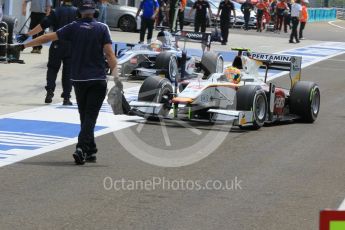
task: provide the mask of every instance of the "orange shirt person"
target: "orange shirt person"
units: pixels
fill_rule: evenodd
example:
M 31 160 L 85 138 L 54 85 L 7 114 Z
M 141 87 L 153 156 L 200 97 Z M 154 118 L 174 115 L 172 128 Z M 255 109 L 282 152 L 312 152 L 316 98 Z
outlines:
M 308 12 L 307 5 L 309 2 L 308 0 L 304 0 L 303 2 L 302 0 L 302 8 L 300 20 L 299 37 L 300 40 L 303 40 L 304 39 L 303 35 L 303 31 L 307 22 L 308 18 Z

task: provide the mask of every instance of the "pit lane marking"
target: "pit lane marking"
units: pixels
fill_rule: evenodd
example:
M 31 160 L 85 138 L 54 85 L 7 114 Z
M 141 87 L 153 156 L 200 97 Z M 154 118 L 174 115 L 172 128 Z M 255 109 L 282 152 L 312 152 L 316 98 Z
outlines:
M 344 211 L 345 211 L 345 198 L 339 207 L 338 210 L 341 211 L 339 210 Z
M 334 24 L 336 21 L 337 20 L 333 21 L 329 21 L 328 24 L 330 24 L 330 25 L 341 29 L 345 29 L 345 27 L 344 27 Z

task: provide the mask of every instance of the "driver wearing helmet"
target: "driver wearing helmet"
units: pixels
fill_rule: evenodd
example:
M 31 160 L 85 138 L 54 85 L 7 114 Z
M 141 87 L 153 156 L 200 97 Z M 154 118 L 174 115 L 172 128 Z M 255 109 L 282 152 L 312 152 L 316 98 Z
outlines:
M 241 72 L 238 68 L 230 66 L 228 67 L 224 70 L 224 74 L 228 81 L 229 81 L 235 84 L 239 84 L 239 83 L 241 79 Z
M 151 41 L 150 48 L 151 50 L 157 52 L 161 52 L 162 50 L 162 42 L 160 40 L 156 40 L 152 42 Z
M 171 40 L 171 36 L 169 32 L 165 31 L 160 31 L 157 36 L 157 40 L 161 41 L 162 45 L 164 49 L 168 49 L 172 47 Z

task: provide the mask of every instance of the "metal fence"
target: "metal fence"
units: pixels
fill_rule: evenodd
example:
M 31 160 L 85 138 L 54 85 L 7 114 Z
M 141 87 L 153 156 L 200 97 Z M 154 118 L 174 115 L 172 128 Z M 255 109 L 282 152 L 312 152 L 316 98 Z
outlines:
M 337 8 L 337 19 L 345 20 L 345 8 Z

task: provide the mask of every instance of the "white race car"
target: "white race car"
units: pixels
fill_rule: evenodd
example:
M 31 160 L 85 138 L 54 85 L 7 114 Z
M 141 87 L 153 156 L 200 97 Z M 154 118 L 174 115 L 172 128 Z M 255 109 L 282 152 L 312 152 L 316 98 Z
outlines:
M 176 92 L 182 87 L 174 87 L 167 79 L 156 76 L 150 77 L 145 80 L 139 91 L 138 101 L 134 101 L 130 102 L 130 113 L 149 118 L 153 118 L 178 117 L 190 119 L 205 119 L 211 121 L 216 121 L 221 120 L 232 121 L 234 125 L 242 127 L 249 126 L 257 129 L 261 127 L 266 123 L 285 120 L 301 119 L 306 122 L 314 122 L 318 116 L 320 105 L 320 91 L 318 85 L 312 82 L 300 81 L 301 73 L 301 57 L 259 53 L 251 53 L 250 55 L 241 57 L 243 68 L 242 70 L 232 66 L 225 69 L 224 73 L 214 73 L 207 80 L 198 79 L 190 80 L 181 92 Z M 285 71 L 289 71 L 291 87 L 288 89 L 277 87 L 272 83 L 267 83 L 267 74 L 269 69 L 276 69 Z M 266 69 L 264 76 L 260 76 L 259 71 L 260 66 Z M 173 113 L 170 112 L 172 108 Z
M 121 77 L 146 78 L 150 76 L 163 75 L 172 82 L 181 75 L 181 68 L 184 68 L 184 78 L 192 78 L 201 73 L 208 77 L 211 73 L 222 72 L 224 63 L 222 56 L 214 52 L 208 51 L 204 52 L 201 58 L 189 55 L 184 50 L 179 48 L 178 41 L 197 41 L 202 43 L 203 50 L 204 49 L 210 50 L 211 40 L 211 33 L 202 33 L 188 32 L 184 31 L 179 34 L 173 35 L 163 29 L 158 33 L 157 39 L 150 44 L 146 44 L 128 45 L 128 48 L 117 51 L 119 71 Z

